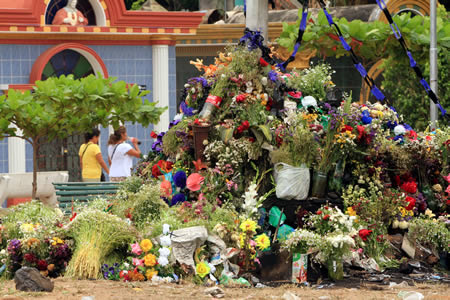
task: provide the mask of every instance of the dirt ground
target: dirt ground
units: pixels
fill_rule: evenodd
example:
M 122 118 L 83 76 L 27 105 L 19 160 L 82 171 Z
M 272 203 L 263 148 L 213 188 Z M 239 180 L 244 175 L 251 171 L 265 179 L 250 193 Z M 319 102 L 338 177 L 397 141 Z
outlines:
M 189 283 L 173 284 L 162 284 L 158 285 L 147 282 L 128 283 L 100 280 L 96 281 L 74 280 L 63 278 L 54 279 L 55 287 L 53 293 L 39 293 L 17 292 L 13 281 L 0 281 L 0 299 L 18 300 L 33 299 L 47 299 L 51 300 L 62 299 L 80 299 L 84 296 L 94 296 L 94 300 L 113 299 L 181 299 L 185 300 L 192 299 L 214 299 L 203 292 L 208 288 Z M 391 289 L 386 286 L 371 284 L 363 284 L 358 288 L 333 287 L 320 289 L 308 287 L 299 287 L 292 285 L 283 285 L 278 287 L 254 288 L 230 288 L 222 287 L 226 296 L 222 299 L 260 299 L 264 300 L 275 299 L 283 299 L 283 295 L 288 292 L 292 293 L 302 299 L 319 299 L 324 300 L 345 299 L 362 299 L 366 300 L 377 299 L 402 299 L 397 296 L 401 291 L 417 291 L 424 295 L 426 299 L 450 299 L 450 285 L 445 283 L 439 284 L 428 284 L 418 283 L 411 286 Z

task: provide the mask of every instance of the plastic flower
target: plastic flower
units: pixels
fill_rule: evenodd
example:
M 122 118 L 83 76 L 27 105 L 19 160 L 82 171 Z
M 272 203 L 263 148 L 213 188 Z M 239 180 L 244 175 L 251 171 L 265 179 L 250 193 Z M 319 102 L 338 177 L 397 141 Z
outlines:
M 165 256 L 160 256 L 157 261 L 160 266 L 164 267 L 169 264 L 168 258 Z
M 270 247 L 270 240 L 268 236 L 264 233 L 260 235 L 258 235 L 255 239 L 255 241 L 257 246 L 260 250 L 264 250 Z
M 247 219 L 247 220 L 241 223 L 240 228 L 242 231 L 246 232 L 250 231 L 251 232 L 256 232 L 256 227 L 257 225 L 255 221 Z
M 139 266 L 143 266 L 144 265 L 144 261 L 143 259 L 133 258 L 132 260 L 132 264 L 137 267 Z
M 409 211 L 413 209 L 414 208 L 416 203 L 416 199 L 412 197 L 407 196 L 405 200 L 408 202 L 408 205 L 404 208 Z
M 166 247 L 170 247 L 171 245 L 171 240 L 170 236 L 166 235 L 167 236 L 164 236 L 160 238 L 160 242 L 161 246 Z
M 140 246 L 145 253 L 146 253 L 151 250 L 153 246 L 152 242 L 148 239 L 145 239 L 140 242 Z
M 412 194 L 416 193 L 417 189 L 417 185 L 416 182 L 412 181 L 404 183 L 401 185 L 401 189 L 408 193 Z
M 157 260 L 155 255 L 151 254 L 147 254 L 144 258 L 144 262 L 145 266 L 153 267 L 154 266 L 157 264 Z
M 163 234 L 165 234 L 165 235 L 169 233 L 170 233 L 170 225 L 168 224 L 163 224 Z
M 142 250 L 138 242 L 137 242 L 133 244 L 131 244 L 132 252 L 133 253 L 137 255 L 138 255 L 142 254 Z
M 354 211 L 353 207 L 348 207 L 346 211 L 347 215 L 352 216 L 356 216 L 357 214 L 355 210 Z
M 174 174 L 173 179 L 176 187 L 183 188 L 186 186 L 186 178 L 187 180 L 186 174 L 185 172 L 180 170 L 181 171 L 178 171 Z
M 145 277 L 146 275 L 147 280 L 151 280 L 152 278 L 158 274 L 158 271 L 152 268 L 153 269 L 148 269 L 146 272 Z
M 158 250 L 160 255 L 161 256 L 168 257 L 170 254 L 170 249 L 166 247 L 163 247 Z
M 359 233 L 358 233 L 360 237 L 363 241 L 367 241 L 368 236 L 370 236 L 372 232 L 372 230 L 364 229 L 359 230 Z
M 163 180 L 160 185 L 160 190 L 161 196 L 168 198 L 172 193 L 172 187 L 171 182 L 167 180 Z
M 200 263 L 196 265 L 196 271 L 197 275 L 198 275 L 202 278 L 203 278 L 210 273 L 211 268 L 210 267 L 207 263 L 203 262 L 200 262 Z
M 196 191 L 200 190 L 201 186 L 202 182 L 203 184 L 204 177 L 197 173 L 194 173 L 188 176 L 186 184 L 188 189 L 192 191 Z

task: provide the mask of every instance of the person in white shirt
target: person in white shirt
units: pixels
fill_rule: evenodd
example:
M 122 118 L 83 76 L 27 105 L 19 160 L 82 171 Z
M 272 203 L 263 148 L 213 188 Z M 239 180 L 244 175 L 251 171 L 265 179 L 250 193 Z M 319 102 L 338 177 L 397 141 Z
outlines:
M 129 139 L 126 130 L 125 126 L 121 126 L 113 132 L 115 134 L 111 134 L 108 143 L 108 156 L 110 168 L 109 175 L 111 181 L 115 182 L 119 182 L 124 180 L 131 175 L 131 171 L 133 163 L 132 161 L 132 157 L 140 158 L 141 152 L 138 146 L 139 140 L 135 138 L 130 139 L 131 143 L 133 144 L 134 148 L 129 144 L 125 142 Z

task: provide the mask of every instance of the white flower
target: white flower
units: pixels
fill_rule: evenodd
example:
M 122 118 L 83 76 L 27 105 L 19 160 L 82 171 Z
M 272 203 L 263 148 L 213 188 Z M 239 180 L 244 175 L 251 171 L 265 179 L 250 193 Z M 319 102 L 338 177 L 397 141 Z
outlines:
M 163 224 L 163 234 L 166 235 L 169 233 L 170 233 L 170 225 L 168 224 Z
M 307 107 L 312 106 L 317 107 L 317 101 L 314 97 L 310 96 L 307 96 L 305 97 L 301 100 L 302 106 L 306 108 Z
M 160 255 L 161 256 L 168 257 L 170 254 L 170 249 L 166 247 L 163 247 L 158 250 Z
M 267 77 L 262 77 L 261 80 L 262 85 L 266 85 L 267 83 Z
M 170 236 L 169 236 L 165 235 L 167 236 L 162 236 L 160 239 L 161 245 L 164 247 L 170 247 L 171 245 L 171 241 Z
M 397 135 L 402 135 L 406 133 L 406 130 L 404 126 L 402 125 L 397 125 L 394 129 L 394 134 Z
M 129 264 L 125 262 L 123 265 L 125 269 L 128 269 L 130 265 Z
M 158 264 L 163 267 L 164 267 L 169 264 L 169 262 L 166 256 L 160 256 L 158 259 Z

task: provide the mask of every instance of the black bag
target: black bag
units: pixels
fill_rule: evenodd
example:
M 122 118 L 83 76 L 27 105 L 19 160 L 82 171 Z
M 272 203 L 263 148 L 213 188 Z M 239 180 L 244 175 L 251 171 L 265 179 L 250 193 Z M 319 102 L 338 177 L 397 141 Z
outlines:
M 103 182 L 107 181 L 106 180 L 106 177 L 104 173 L 103 172 L 102 170 L 100 181 Z

